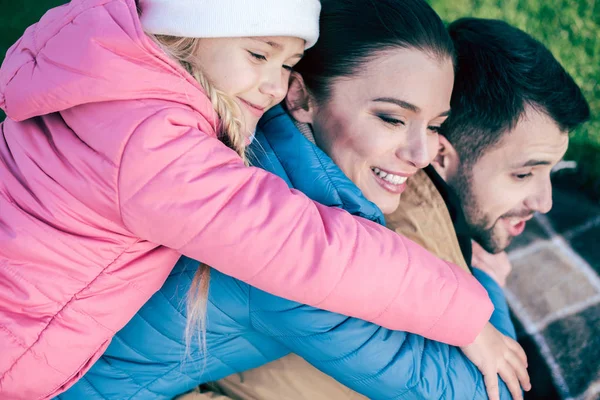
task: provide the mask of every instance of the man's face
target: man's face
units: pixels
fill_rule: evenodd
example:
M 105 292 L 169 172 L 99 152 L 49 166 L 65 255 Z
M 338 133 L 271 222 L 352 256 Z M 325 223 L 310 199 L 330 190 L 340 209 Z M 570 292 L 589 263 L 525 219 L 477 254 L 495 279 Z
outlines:
M 568 147 L 568 136 L 547 116 L 529 107 L 513 131 L 507 133 L 473 165 L 462 162 L 454 175 L 448 177 L 447 181 L 460 197 L 472 238 L 490 253 L 502 252 L 509 245 L 513 238 L 523 232 L 526 221 L 530 219 L 535 212 L 546 213 L 552 208 L 552 192 L 550 174 L 552 167 L 562 159 Z

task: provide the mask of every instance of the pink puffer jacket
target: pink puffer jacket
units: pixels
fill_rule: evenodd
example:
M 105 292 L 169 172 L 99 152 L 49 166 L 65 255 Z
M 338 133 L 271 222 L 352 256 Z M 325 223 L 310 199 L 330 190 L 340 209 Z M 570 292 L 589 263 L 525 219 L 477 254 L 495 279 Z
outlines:
M 113 336 L 163 283 L 181 253 L 276 295 L 457 345 L 471 343 L 488 319 L 493 309 L 484 289 L 462 269 L 437 259 L 413 243 L 380 226 L 312 202 L 302 194 L 289 189 L 282 180 L 259 169 L 244 167 L 239 157 L 215 138 L 216 117 L 210 103 L 191 76 L 163 54 L 142 32 L 133 0 L 76 0 L 50 11 L 10 49 L 0 71 L 0 105 L 8 115 L 0 130 L 0 399 L 30 399 L 51 398 L 74 382 L 100 356 Z

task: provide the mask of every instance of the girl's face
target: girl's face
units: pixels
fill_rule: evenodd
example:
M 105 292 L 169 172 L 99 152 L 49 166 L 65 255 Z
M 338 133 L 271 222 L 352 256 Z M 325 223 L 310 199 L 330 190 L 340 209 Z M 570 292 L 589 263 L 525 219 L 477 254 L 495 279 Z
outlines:
M 219 90 L 230 96 L 240 107 L 244 133 L 249 137 L 253 134 L 260 118 L 268 109 L 281 102 L 286 95 L 291 69 L 303 56 L 305 41 L 294 37 L 249 37 L 247 38 L 209 38 L 201 40 L 199 46 L 197 54 L 197 65 L 209 81 Z
M 438 129 L 449 114 L 454 75 L 453 64 L 449 58 L 440 58 L 416 49 L 395 49 L 382 52 L 363 64 L 360 71 L 351 77 L 337 79 L 332 83 L 330 97 L 320 104 L 315 101 L 311 121 L 318 146 L 326 152 L 341 169 L 362 191 L 366 198 L 375 203 L 385 214 L 393 212 L 398 206 L 401 194 L 406 186 L 406 180 L 432 161 L 438 150 Z

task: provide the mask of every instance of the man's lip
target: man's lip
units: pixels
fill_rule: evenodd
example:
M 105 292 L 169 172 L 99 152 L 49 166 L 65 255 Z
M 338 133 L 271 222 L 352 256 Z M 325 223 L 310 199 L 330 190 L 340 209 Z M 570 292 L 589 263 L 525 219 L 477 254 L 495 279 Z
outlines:
M 530 220 L 534 217 L 534 214 L 532 214 L 526 217 L 516 217 L 518 218 L 512 217 L 505 217 L 506 220 L 511 221 L 517 221 L 515 225 L 522 222 L 526 222 Z
M 520 235 L 524 231 L 526 224 L 526 220 L 522 220 L 516 224 L 513 224 L 509 225 L 508 229 L 510 236 L 514 237 Z
M 532 214 L 524 218 L 506 217 L 505 220 L 508 231 L 509 234 L 514 237 L 520 235 L 524 231 L 527 221 L 531 220 L 534 215 Z

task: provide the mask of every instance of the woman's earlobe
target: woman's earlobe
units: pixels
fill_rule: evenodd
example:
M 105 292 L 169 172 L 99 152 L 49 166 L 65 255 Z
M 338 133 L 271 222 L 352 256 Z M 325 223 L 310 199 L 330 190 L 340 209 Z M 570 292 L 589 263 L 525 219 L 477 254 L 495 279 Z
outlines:
M 288 92 L 284 101 L 289 114 L 298 122 L 311 124 L 313 122 L 314 106 L 310 95 L 305 85 L 301 75 L 297 72 L 293 72 L 290 79 Z

